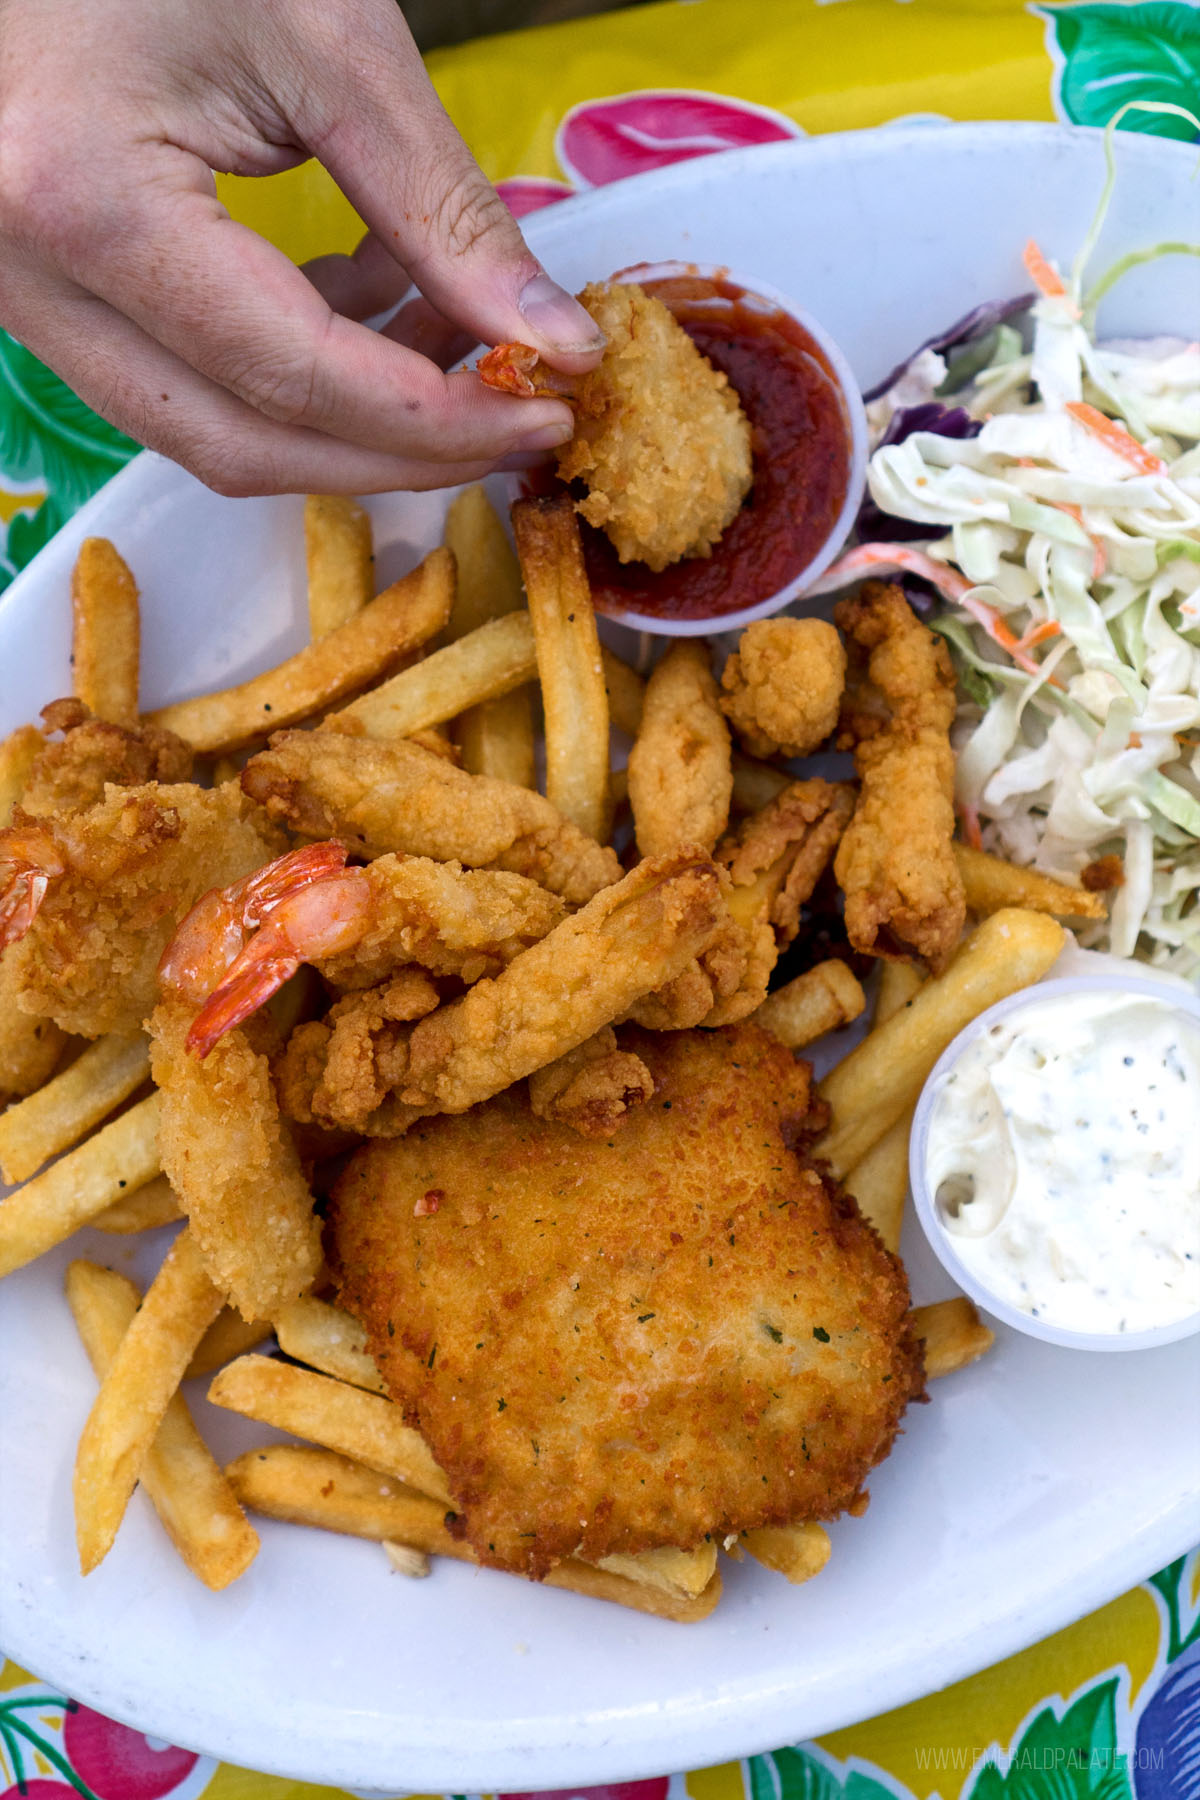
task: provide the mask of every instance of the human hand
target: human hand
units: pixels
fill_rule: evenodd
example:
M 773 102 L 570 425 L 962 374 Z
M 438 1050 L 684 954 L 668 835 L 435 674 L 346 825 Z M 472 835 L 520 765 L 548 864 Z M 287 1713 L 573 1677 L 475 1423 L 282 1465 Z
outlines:
M 395 0 L 117 0 L 0 0 L 0 323 L 58 372 L 87 403 L 133 437 L 175 459 L 222 494 L 427 488 L 477 479 L 497 465 L 518 466 L 571 436 L 571 412 L 559 401 L 518 399 L 486 389 L 472 372 L 446 376 L 432 358 L 459 328 L 470 342 L 529 341 L 556 367 L 580 371 L 596 362 L 602 342 L 588 314 L 543 271 L 439 103 Z M 255 233 L 230 219 L 216 198 L 212 169 L 261 176 L 297 165 L 312 154 L 323 163 L 371 229 L 353 258 L 321 258 L 306 275 Z M 397 301 L 412 282 L 424 298 L 403 307 L 385 336 L 356 321 Z

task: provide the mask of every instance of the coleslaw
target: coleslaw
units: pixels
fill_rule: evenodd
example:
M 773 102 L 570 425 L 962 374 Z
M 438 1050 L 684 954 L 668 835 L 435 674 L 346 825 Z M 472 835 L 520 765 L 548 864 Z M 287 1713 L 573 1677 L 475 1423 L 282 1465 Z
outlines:
M 1083 279 L 1112 191 L 1111 127 L 1106 137 L 1108 177 L 1097 218 L 1068 277 L 1030 243 L 1024 261 L 1033 284 L 1030 343 L 1014 323 L 1021 301 L 983 310 L 924 347 L 871 400 L 870 514 L 859 534 L 893 540 L 861 542 L 829 570 L 816 591 L 829 591 L 872 572 L 916 575 L 935 586 L 943 605 L 930 623 L 952 646 L 964 696 L 956 728 L 958 810 L 967 840 L 1058 877 L 1076 880 L 1102 856 L 1120 855 L 1124 873 L 1106 925 L 1094 927 L 1084 941 L 1192 978 L 1200 977 L 1200 343 L 1171 339 L 1103 343 L 1094 336 L 1095 304 L 1126 269 L 1162 253 L 1200 254 L 1198 245 L 1166 244 L 1127 257 L 1088 291 Z

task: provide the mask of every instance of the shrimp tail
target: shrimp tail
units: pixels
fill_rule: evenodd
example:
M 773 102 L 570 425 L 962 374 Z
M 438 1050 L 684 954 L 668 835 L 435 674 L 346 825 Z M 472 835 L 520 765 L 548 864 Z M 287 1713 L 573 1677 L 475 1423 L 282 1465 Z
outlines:
M 299 956 L 279 955 L 251 959 L 249 953 L 238 958 L 228 976 L 204 1003 L 189 1029 L 185 1042 L 185 1049 L 203 1061 L 221 1037 L 253 1015 L 299 968 L 302 960 Z
M 19 941 L 29 930 L 47 894 L 51 881 L 65 873 L 66 866 L 51 835 L 41 828 L 16 826 L 0 835 L 0 952 Z
M 541 361 L 536 350 L 530 346 L 518 343 L 496 345 L 480 359 L 476 368 L 484 384 L 494 389 L 523 397 L 546 397 L 570 400 L 575 397 L 578 378 L 555 370 Z

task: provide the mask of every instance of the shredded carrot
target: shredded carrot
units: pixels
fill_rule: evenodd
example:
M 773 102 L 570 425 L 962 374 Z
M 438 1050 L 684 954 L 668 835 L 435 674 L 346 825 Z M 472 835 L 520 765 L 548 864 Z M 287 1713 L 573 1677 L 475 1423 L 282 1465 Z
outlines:
M 1137 440 L 1094 407 L 1084 402 L 1068 402 L 1066 412 L 1111 450 L 1129 463 L 1141 473 L 1151 475 L 1164 475 L 1169 472 L 1164 461 L 1150 452 Z
M 1044 641 L 1061 635 L 1061 627 L 1057 621 L 1047 620 L 1027 629 L 1016 642 L 1021 649 L 1029 649 Z
M 1107 567 L 1107 551 L 1102 539 L 1090 532 L 1086 532 L 1093 547 L 1092 579 L 1096 580 L 1103 575 Z M 1071 517 L 1086 531 L 1081 508 L 1074 503 L 1058 502 L 1051 502 L 1051 504 Z
M 978 850 L 983 848 L 982 834 L 978 810 L 972 806 L 964 804 L 958 807 L 958 813 L 963 825 L 965 839 L 969 847 Z
M 1023 255 L 1024 266 L 1040 292 L 1047 297 L 1065 296 L 1067 291 L 1061 278 L 1051 266 L 1035 241 L 1031 238 L 1026 244 Z
M 959 601 L 972 585 L 958 571 L 905 544 L 873 543 L 856 547 L 839 558 L 807 592 L 814 595 L 829 591 L 868 574 L 882 574 L 890 570 L 900 570 L 927 580 L 948 599 Z

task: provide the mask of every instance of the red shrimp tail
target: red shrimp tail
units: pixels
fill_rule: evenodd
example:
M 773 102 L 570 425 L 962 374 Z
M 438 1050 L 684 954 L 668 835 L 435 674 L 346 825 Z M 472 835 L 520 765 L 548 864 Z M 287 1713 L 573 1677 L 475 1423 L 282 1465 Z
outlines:
M 254 958 L 252 947 L 237 959 L 225 978 L 200 1009 L 189 1030 L 185 1043 L 186 1050 L 203 1061 L 221 1037 L 250 1018 L 300 967 L 300 957 Z
M 543 397 L 573 400 L 576 396 L 578 378 L 554 369 L 543 363 L 533 347 L 518 343 L 509 343 L 496 346 L 485 354 L 475 366 L 485 385 L 497 390 L 524 397 Z
M 239 901 L 245 928 L 251 929 L 265 921 L 275 908 L 299 889 L 339 873 L 344 869 L 349 855 L 348 847 L 337 839 L 308 845 L 281 856 L 249 876 L 240 884 Z
M 48 890 L 50 877 L 45 871 L 25 868 L 14 872 L 0 895 L 0 953 L 23 938 L 31 927 Z

